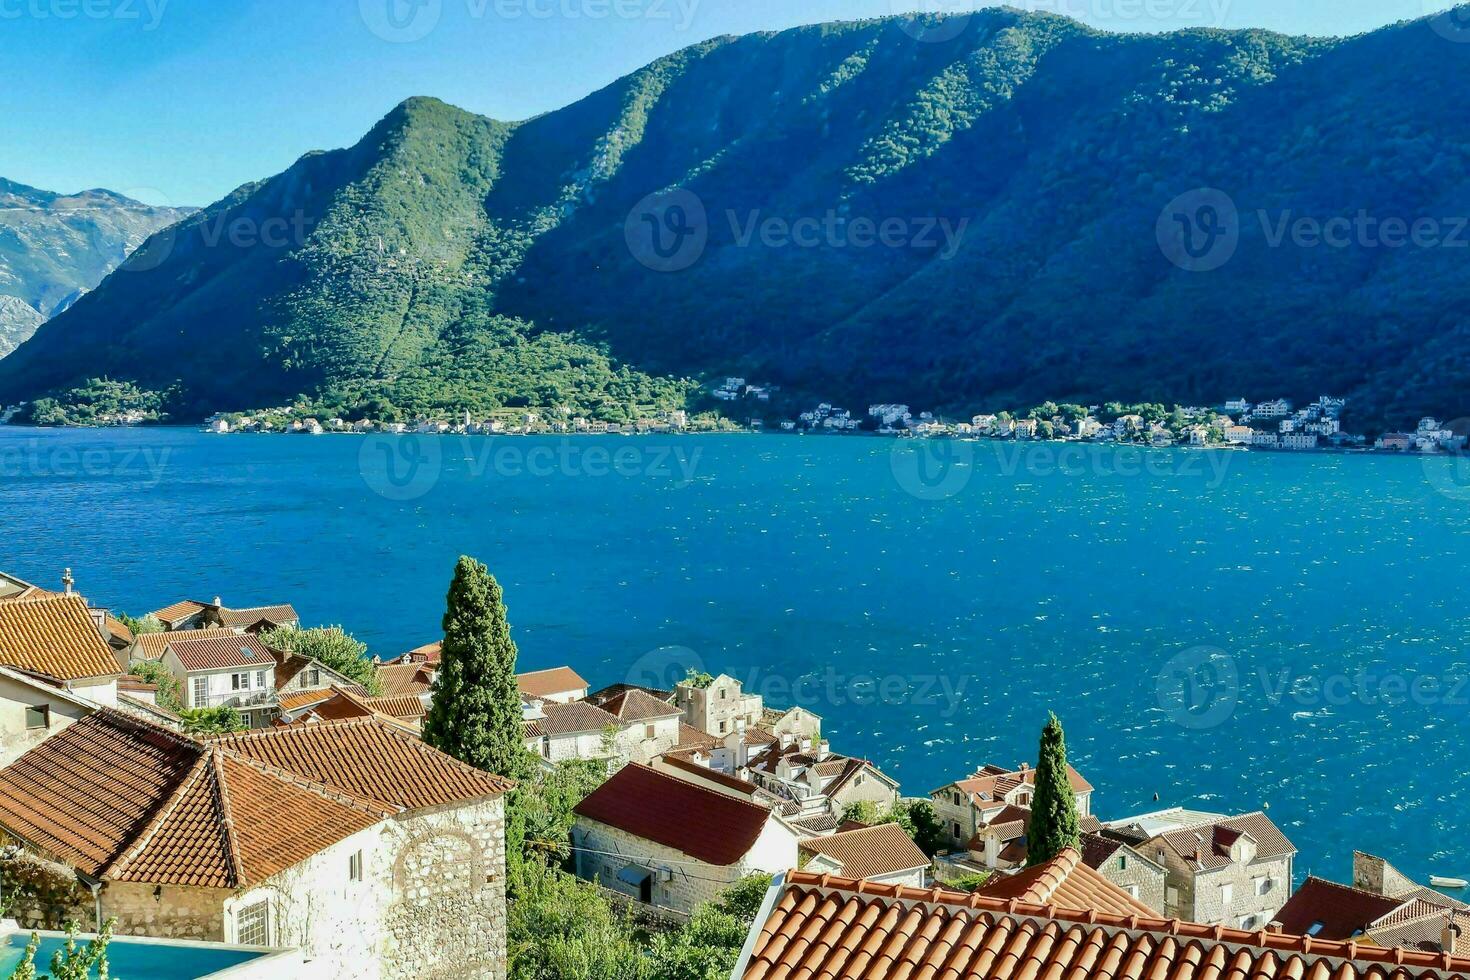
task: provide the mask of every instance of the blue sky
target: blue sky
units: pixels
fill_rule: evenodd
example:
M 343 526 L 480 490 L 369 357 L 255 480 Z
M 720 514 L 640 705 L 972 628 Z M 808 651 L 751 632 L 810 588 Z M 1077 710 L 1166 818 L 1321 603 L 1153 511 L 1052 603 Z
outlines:
M 0 176 L 60 192 L 104 186 L 153 203 L 205 205 L 244 182 L 279 172 L 307 150 L 352 144 L 394 105 L 411 95 L 430 95 L 500 119 L 520 119 L 569 103 L 662 55 L 705 38 L 913 10 L 973 10 L 983 0 L 0 0 Z M 1016 0 L 1016 6 L 1071 14 L 1104 29 L 1157 30 L 1200 26 L 1263 27 L 1290 33 L 1347 35 L 1446 8 L 1451 0 Z

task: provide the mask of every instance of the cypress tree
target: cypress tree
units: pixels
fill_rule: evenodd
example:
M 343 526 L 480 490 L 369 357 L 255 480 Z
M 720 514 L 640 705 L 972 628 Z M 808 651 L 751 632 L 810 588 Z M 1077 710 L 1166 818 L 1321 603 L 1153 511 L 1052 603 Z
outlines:
M 512 640 L 501 588 L 485 566 L 468 557 L 460 557 L 447 597 L 447 606 L 443 621 L 444 639 L 433 699 L 423 723 L 423 741 L 478 769 L 515 779 L 526 776 L 522 709 L 516 677 L 517 648 Z
M 1028 852 L 1027 865 L 1032 866 L 1051 860 L 1067 847 L 1080 848 L 1080 827 L 1075 794 L 1069 782 L 1065 738 L 1061 724 L 1053 712 L 1041 735 L 1030 826 L 1027 837 Z

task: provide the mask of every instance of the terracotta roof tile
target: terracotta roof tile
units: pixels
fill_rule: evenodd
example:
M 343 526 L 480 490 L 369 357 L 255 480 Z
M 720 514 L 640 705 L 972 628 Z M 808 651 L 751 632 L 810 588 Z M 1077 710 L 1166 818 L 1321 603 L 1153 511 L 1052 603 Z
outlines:
M 825 856 L 841 863 L 840 874 L 847 878 L 863 879 L 929 867 L 930 860 L 898 825 L 887 824 L 839 833 L 826 837 L 805 840 L 800 845 L 802 851 Z
M 708 864 L 723 866 L 734 864 L 749 852 L 773 815 L 767 808 L 637 764 L 627 765 L 575 807 L 575 814 L 680 851 Z
M 1263 931 L 1254 933 L 1141 916 L 1069 910 L 977 895 L 966 896 L 793 872 L 785 880 L 770 915 L 753 926 L 753 949 L 736 973 L 747 980 L 1068 980 L 1377 980 L 1462 980 L 1470 975 L 1470 960 L 1326 941 Z
M 59 733 L 0 772 L 0 828 L 96 878 L 238 889 L 273 875 L 400 810 L 498 795 L 510 784 L 451 760 L 381 719 L 313 726 L 303 737 L 289 729 L 201 742 L 107 708 Z
M 501 795 L 514 787 L 511 781 L 470 767 L 430 747 L 401 726 L 376 718 L 370 718 L 219 736 L 214 742 L 229 750 L 359 798 L 409 810 Z
M 278 626 L 296 624 L 300 622 L 300 616 L 291 604 L 280 604 L 247 608 L 219 608 L 218 615 L 221 623 L 227 627 L 246 628 L 265 622 Z
M 519 674 L 517 680 L 520 691 L 523 695 L 533 698 L 544 698 L 559 694 L 581 692 L 588 689 L 588 683 L 569 667 L 560 667 Z
M 385 696 L 414 695 L 429 692 L 432 688 L 432 680 L 433 672 L 431 668 L 419 663 L 392 663 L 377 666 L 377 674 Z
M 172 641 L 192 639 L 227 638 L 236 636 L 235 631 L 221 627 L 211 627 L 206 629 L 191 631 L 164 632 L 139 635 L 136 639 L 134 659 L 147 660 L 157 660 L 161 658 L 165 647 Z
M 1360 934 L 1372 923 L 1403 905 L 1403 899 L 1395 899 L 1309 876 L 1274 917 L 1284 932 L 1302 935 L 1310 934 L 1325 940 L 1345 940 Z
M 155 611 L 149 614 L 166 625 L 175 622 L 185 620 L 199 614 L 209 607 L 205 604 L 189 600 L 185 600 Z
M 682 710 L 668 703 L 660 700 L 638 689 L 631 689 L 616 696 L 602 705 L 603 710 L 616 716 L 625 723 L 633 723 L 665 718 L 682 716 Z
M 557 736 L 576 734 L 599 733 L 609 728 L 619 728 L 619 719 L 604 710 L 585 702 L 574 702 L 566 705 L 553 702 L 541 702 L 540 707 L 545 716 L 539 723 L 544 735 Z
M 1153 916 L 1153 910 L 1104 877 L 1084 862 L 1078 850 L 1067 848 L 1054 859 L 1011 875 L 996 875 L 979 891 L 989 897 L 1020 900 L 1038 905 L 1049 905 L 1078 910 L 1092 910 L 1112 914 Z
M 194 638 L 187 633 L 175 633 L 167 645 L 187 671 L 194 671 L 240 667 L 263 668 L 269 666 L 273 672 L 277 661 L 257 638 L 249 634 Z
M 118 675 L 122 672 L 110 647 L 103 638 L 83 599 L 73 595 L 0 603 L 0 664 L 61 680 L 70 680 Z
M 1188 862 L 1203 870 L 1212 870 L 1227 867 L 1233 863 L 1230 857 L 1229 846 L 1247 832 L 1255 841 L 1257 858 L 1273 858 L 1295 853 L 1295 847 L 1263 812 L 1255 812 L 1165 832 L 1150 840 L 1148 849 L 1151 853 L 1156 842 L 1162 841 Z

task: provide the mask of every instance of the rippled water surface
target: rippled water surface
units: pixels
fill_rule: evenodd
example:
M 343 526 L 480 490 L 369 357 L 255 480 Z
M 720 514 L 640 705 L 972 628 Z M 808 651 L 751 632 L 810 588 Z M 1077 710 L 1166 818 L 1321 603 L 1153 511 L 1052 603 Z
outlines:
M 1030 760 L 1048 708 L 1063 717 L 1074 762 L 1097 788 L 1093 808 L 1105 818 L 1177 803 L 1233 811 L 1266 807 L 1301 850 L 1297 871 L 1347 878 L 1354 848 L 1380 852 L 1414 874 L 1470 874 L 1470 850 L 1462 830 L 1470 796 L 1470 655 L 1467 650 L 1470 493 L 1452 461 L 1360 456 L 995 447 L 991 444 L 903 445 L 873 438 L 749 437 L 514 439 L 212 436 L 185 430 L 43 432 L 0 428 L 0 568 L 52 587 L 68 564 L 89 599 L 134 614 L 189 596 L 243 606 L 289 599 L 310 623 L 342 623 L 386 656 L 434 638 L 454 557 L 467 552 L 488 563 L 505 587 L 524 668 L 572 663 L 595 684 L 656 679 L 691 661 L 744 678 L 779 701 L 798 699 L 823 715 L 836 750 L 872 757 L 917 796 L 984 763 Z

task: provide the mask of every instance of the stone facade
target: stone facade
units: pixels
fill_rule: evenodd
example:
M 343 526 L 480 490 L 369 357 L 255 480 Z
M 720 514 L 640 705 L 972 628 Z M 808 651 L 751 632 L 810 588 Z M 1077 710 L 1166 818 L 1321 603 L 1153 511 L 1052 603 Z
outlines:
M 763 699 L 758 695 L 747 695 L 743 693 L 741 682 L 727 675 L 720 675 L 704 688 L 682 683 L 676 689 L 676 704 L 684 713 L 684 720 L 692 727 L 708 735 L 720 737 L 760 724 L 764 710 Z
M 468 805 L 411 812 L 376 823 L 245 891 L 107 881 L 100 895 L 102 918 L 115 918 L 117 935 L 243 943 L 252 940 L 244 924 L 265 908 L 265 945 L 301 949 L 320 976 L 343 980 L 438 980 L 451 977 L 502 980 L 506 973 L 507 940 L 503 798 Z M 69 916 L 85 928 L 96 929 L 95 912 L 83 890 L 73 894 Z M 55 915 L 41 925 L 62 926 Z
M 1250 930 L 1263 928 L 1273 920 L 1291 894 L 1292 856 L 1234 863 L 1218 870 L 1198 872 L 1169 848 L 1159 850 L 1159 859 L 1166 869 L 1164 912 L 1166 916 L 1204 924 L 1218 924 Z
M 621 759 L 647 765 L 652 763 L 654 759 L 673 749 L 680 741 L 680 716 L 672 716 L 667 718 L 653 719 L 643 722 L 631 722 L 626 724 L 617 737 L 618 752 Z
M 1156 912 L 1162 914 L 1165 910 L 1165 894 L 1166 870 L 1164 866 L 1148 859 L 1127 845 L 1122 845 L 1096 869 L 1104 877 Z
M 698 861 L 683 852 L 579 816 L 573 832 L 578 877 L 649 904 L 687 914 L 692 913 L 699 905 L 718 899 L 727 889 L 753 874 L 776 874 L 798 866 L 798 839 L 795 831 L 773 818 L 768 820 L 764 831 L 749 852 L 733 865 L 720 866 Z M 619 878 L 619 874 L 631 865 L 653 871 L 649 894 L 640 895 L 638 888 Z

